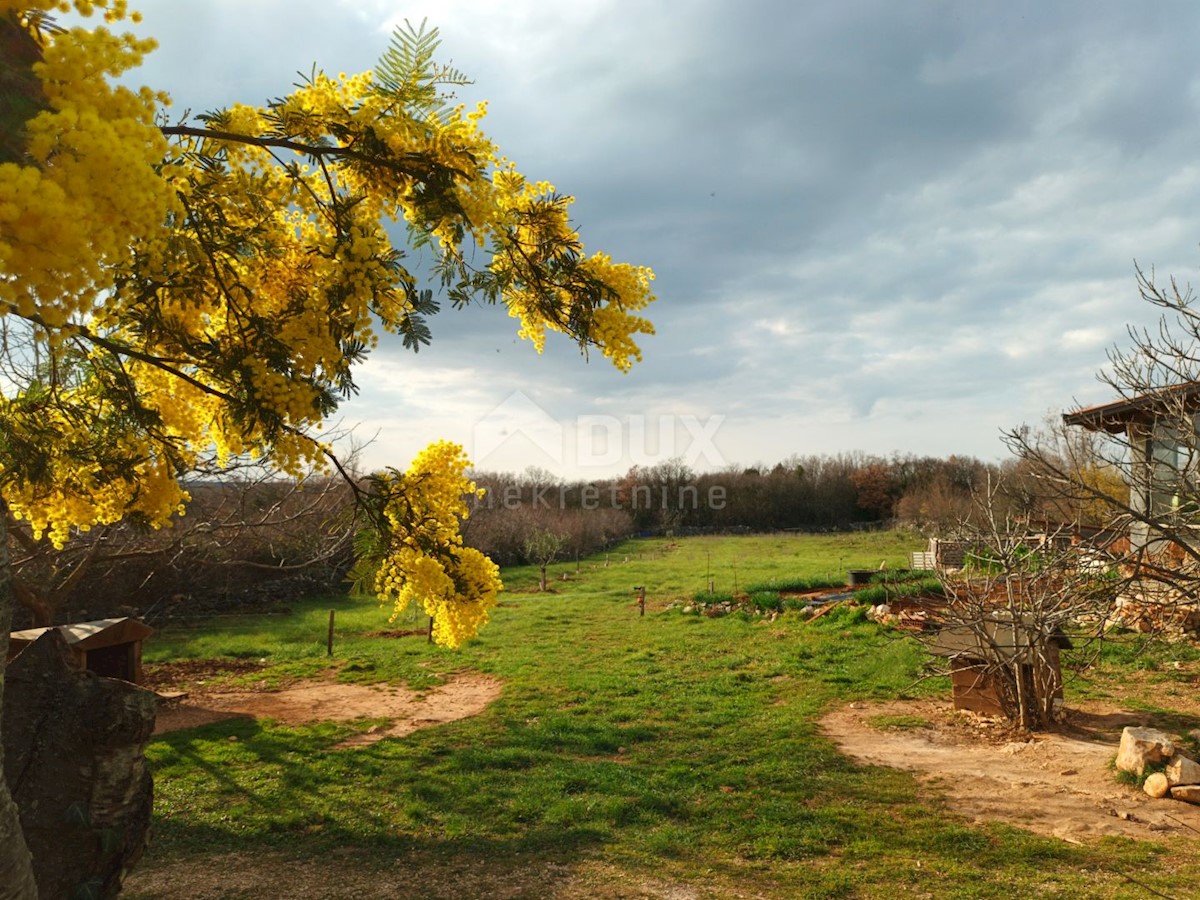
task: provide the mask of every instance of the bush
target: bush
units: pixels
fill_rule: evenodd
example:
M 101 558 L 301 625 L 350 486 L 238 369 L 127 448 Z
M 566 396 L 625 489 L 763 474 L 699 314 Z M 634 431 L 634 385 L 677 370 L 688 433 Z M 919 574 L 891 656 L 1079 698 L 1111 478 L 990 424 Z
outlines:
M 845 626 L 867 622 L 867 614 L 869 607 L 861 604 L 839 604 L 815 624 Z
M 853 597 L 858 603 L 873 606 L 886 602 L 896 594 L 889 592 L 887 585 L 876 584 L 878 585 L 871 585 L 854 593 Z
M 749 602 L 751 606 L 759 610 L 768 611 L 782 612 L 784 608 L 784 604 L 782 599 L 778 593 L 773 591 L 756 591 L 749 594 Z
M 854 593 L 853 596 L 856 601 L 870 605 L 876 605 L 898 599 L 926 594 L 944 595 L 944 587 L 937 577 L 924 577 L 928 574 L 921 571 L 919 580 L 908 579 L 890 582 L 875 583 Z
M 927 580 L 931 578 L 936 580 L 936 573 L 928 570 L 895 569 L 897 570 L 884 570 L 871 577 L 871 584 L 896 584 Z
M 701 606 L 726 603 L 732 604 L 736 603 L 736 598 L 732 593 L 722 592 L 710 593 L 706 591 L 698 591 L 693 596 L 693 602 Z
M 837 588 L 846 586 L 844 578 L 827 577 L 778 579 L 752 584 L 747 587 L 747 592 L 751 594 L 760 592 L 791 593 L 800 593 L 831 588 Z

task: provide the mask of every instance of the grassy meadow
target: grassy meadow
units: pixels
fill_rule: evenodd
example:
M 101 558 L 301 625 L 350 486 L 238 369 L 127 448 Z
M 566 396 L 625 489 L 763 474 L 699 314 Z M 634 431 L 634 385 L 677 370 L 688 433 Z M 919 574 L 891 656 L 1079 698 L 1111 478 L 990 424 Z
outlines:
M 507 569 L 501 604 L 480 636 L 456 652 L 432 647 L 421 637 L 370 637 L 383 628 L 420 630 L 423 621 L 393 623 L 373 602 L 322 598 L 295 603 L 289 615 L 226 618 L 164 628 L 146 647 L 146 663 L 206 657 L 261 661 L 267 668 L 240 678 L 258 683 L 312 676 L 428 687 L 456 671 L 486 672 L 504 681 L 503 695 L 479 716 L 347 751 L 332 746 L 375 721 L 288 727 L 268 721 L 232 720 L 157 737 L 147 750 L 157 779 L 153 845 L 128 883 L 126 896 L 499 897 L 1145 896 L 1122 872 L 1169 896 L 1200 895 L 1200 856 L 1154 844 L 1112 839 L 1081 847 L 1002 825 L 969 826 L 906 772 L 849 763 L 819 731 L 816 720 L 834 703 L 949 691 L 944 680 L 918 680 L 924 652 L 914 641 L 866 622 L 860 610 L 840 609 L 809 623 L 798 615 L 703 617 L 667 607 L 704 589 L 710 575 L 721 592 L 768 580 L 833 576 L 852 568 L 900 567 L 921 539 L 899 533 L 824 536 L 799 535 L 637 540 L 594 558 L 552 566 L 551 591 L 538 593 L 535 569 Z M 323 885 L 283 884 L 275 895 L 239 874 L 208 890 L 188 878 L 255 865 L 267 872 L 326 871 Z M 329 608 L 337 609 L 335 656 L 326 657 L 325 634 Z M 639 618 L 633 588 L 646 586 L 647 613 Z

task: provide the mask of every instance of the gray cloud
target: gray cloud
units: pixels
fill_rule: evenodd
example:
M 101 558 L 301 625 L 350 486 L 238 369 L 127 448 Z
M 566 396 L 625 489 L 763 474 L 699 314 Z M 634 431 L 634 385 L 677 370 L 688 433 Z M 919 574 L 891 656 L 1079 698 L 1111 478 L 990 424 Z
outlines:
M 831 4 L 702 0 L 684 6 L 600 0 L 489 3 L 477 0 L 409 8 L 389 3 L 214 2 L 188 6 L 157 0 L 146 5 L 146 27 L 163 43 L 142 74 L 193 108 L 278 95 L 315 61 L 331 72 L 363 70 L 383 51 L 391 22 L 428 18 L 441 29 L 444 54 L 477 80 L 459 93 L 466 103 L 489 97 L 488 130 L 524 171 L 578 197 L 576 213 L 587 246 L 656 268 L 658 298 L 645 364 L 623 377 L 597 356 L 584 366 L 575 347 L 551 343 L 542 359 L 515 339 L 515 324 L 495 308 L 444 313 L 434 321 L 436 345 L 414 357 L 385 346 L 346 415 L 383 427 L 389 461 L 402 463 L 425 439 L 469 434 L 470 424 L 518 389 L 560 420 L 588 413 L 727 415 L 722 435 L 729 452 L 752 460 L 849 449 L 1000 455 L 999 428 L 1040 419 L 1052 407 L 1106 399 L 1094 375 L 1128 322 L 1149 322 L 1155 315 L 1136 300 L 1132 260 L 1188 278 L 1200 239 L 1196 44 L 1200 14 L 1191 4 L 870 2 Z

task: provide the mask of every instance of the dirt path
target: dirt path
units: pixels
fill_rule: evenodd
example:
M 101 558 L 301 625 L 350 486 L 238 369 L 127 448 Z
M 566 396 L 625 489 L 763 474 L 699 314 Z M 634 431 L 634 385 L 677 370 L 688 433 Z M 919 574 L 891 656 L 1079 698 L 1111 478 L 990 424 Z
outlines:
M 399 686 L 344 684 L 330 681 L 303 682 L 275 691 L 203 691 L 160 707 L 155 730 L 156 734 L 188 728 L 239 716 L 275 719 L 288 724 L 304 724 L 319 721 L 345 721 L 361 718 L 387 718 L 390 722 L 348 739 L 338 747 L 364 746 L 384 738 L 403 736 L 421 728 L 445 723 L 478 714 L 500 695 L 502 684 L 498 679 L 478 674 L 452 676 L 443 684 L 421 693 Z
M 947 702 L 895 701 L 883 703 L 855 703 L 827 714 L 820 722 L 825 733 L 837 742 L 842 752 L 856 761 L 914 771 L 921 780 L 946 795 L 952 808 L 976 822 L 1000 821 L 1075 842 L 1112 834 L 1151 840 L 1173 835 L 1193 840 L 1200 836 L 1200 807 L 1170 800 L 1153 800 L 1137 789 L 1117 782 L 1110 767 L 1124 725 L 1147 724 L 1147 716 L 1111 708 L 1072 710 L 1064 731 L 1020 739 L 1001 726 L 952 709 Z M 907 723 L 926 722 L 918 727 L 886 727 L 886 717 L 906 717 Z

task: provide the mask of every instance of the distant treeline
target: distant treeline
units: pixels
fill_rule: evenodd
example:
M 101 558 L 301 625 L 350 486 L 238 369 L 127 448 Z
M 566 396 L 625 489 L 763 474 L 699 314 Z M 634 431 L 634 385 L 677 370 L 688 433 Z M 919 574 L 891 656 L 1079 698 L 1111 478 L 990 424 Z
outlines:
M 1004 511 L 1019 515 L 1045 515 L 1047 508 L 1017 464 L 997 465 L 966 457 L 873 456 L 851 453 L 792 457 L 780 463 L 696 473 L 678 459 L 633 468 L 618 478 L 568 482 L 536 467 L 519 474 L 476 472 L 473 477 L 486 492 L 464 524 L 464 540 L 504 565 L 571 559 L 595 553 L 630 535 L 763 532 L 781 530 L 823 531 L 901 525 L 943 534 L 972 517 L 976 495 L 999 483 Z M 356 524 L 354 492 L 339 478 L 310 479 L 301 486 L 282 478 L 206 480 L 190 483 L 192 498 L 186 515 L 171 528 L 155 531 L 130 520 L 75 535 L 61 551 L 34 537 L 25 523 L 9 520 L 9 549 L 14 563 L 18 626 L 150 611 L 153 619 L 279 601 L 308 592 L 344 588 Z M 1067 522 L 1072 511 L 1057 509 L 1050 514 Z
M 826 531 L 898 524 L 931 531 L 950 528 L 973 517 L 975 497 L 992 485 L 1001 486 L 1001 501 L 1014 515 L 1039 515 L 1036 493 L 1015 464 L 1000 465 L 958 455 L 945 458 L 898 455 L 887 458 L 858 453 L 795 456 L 771 466 L 730 467 L 717 472 L 695 473 L 678 458 L 650 466 L 635 466 L 621 477 L 589 481 L 565 481 L 537 467 L 520 474 L 477 472 L 473 478 L 488 493 L 476 503 L 467 527 L 466 540 L 503 564 L 521 563 L 524 536 L 534 529 L 551 530 L 568 538 L 569 555 L 590 553 L 622 537 L 638 534 L 795 530 Z

